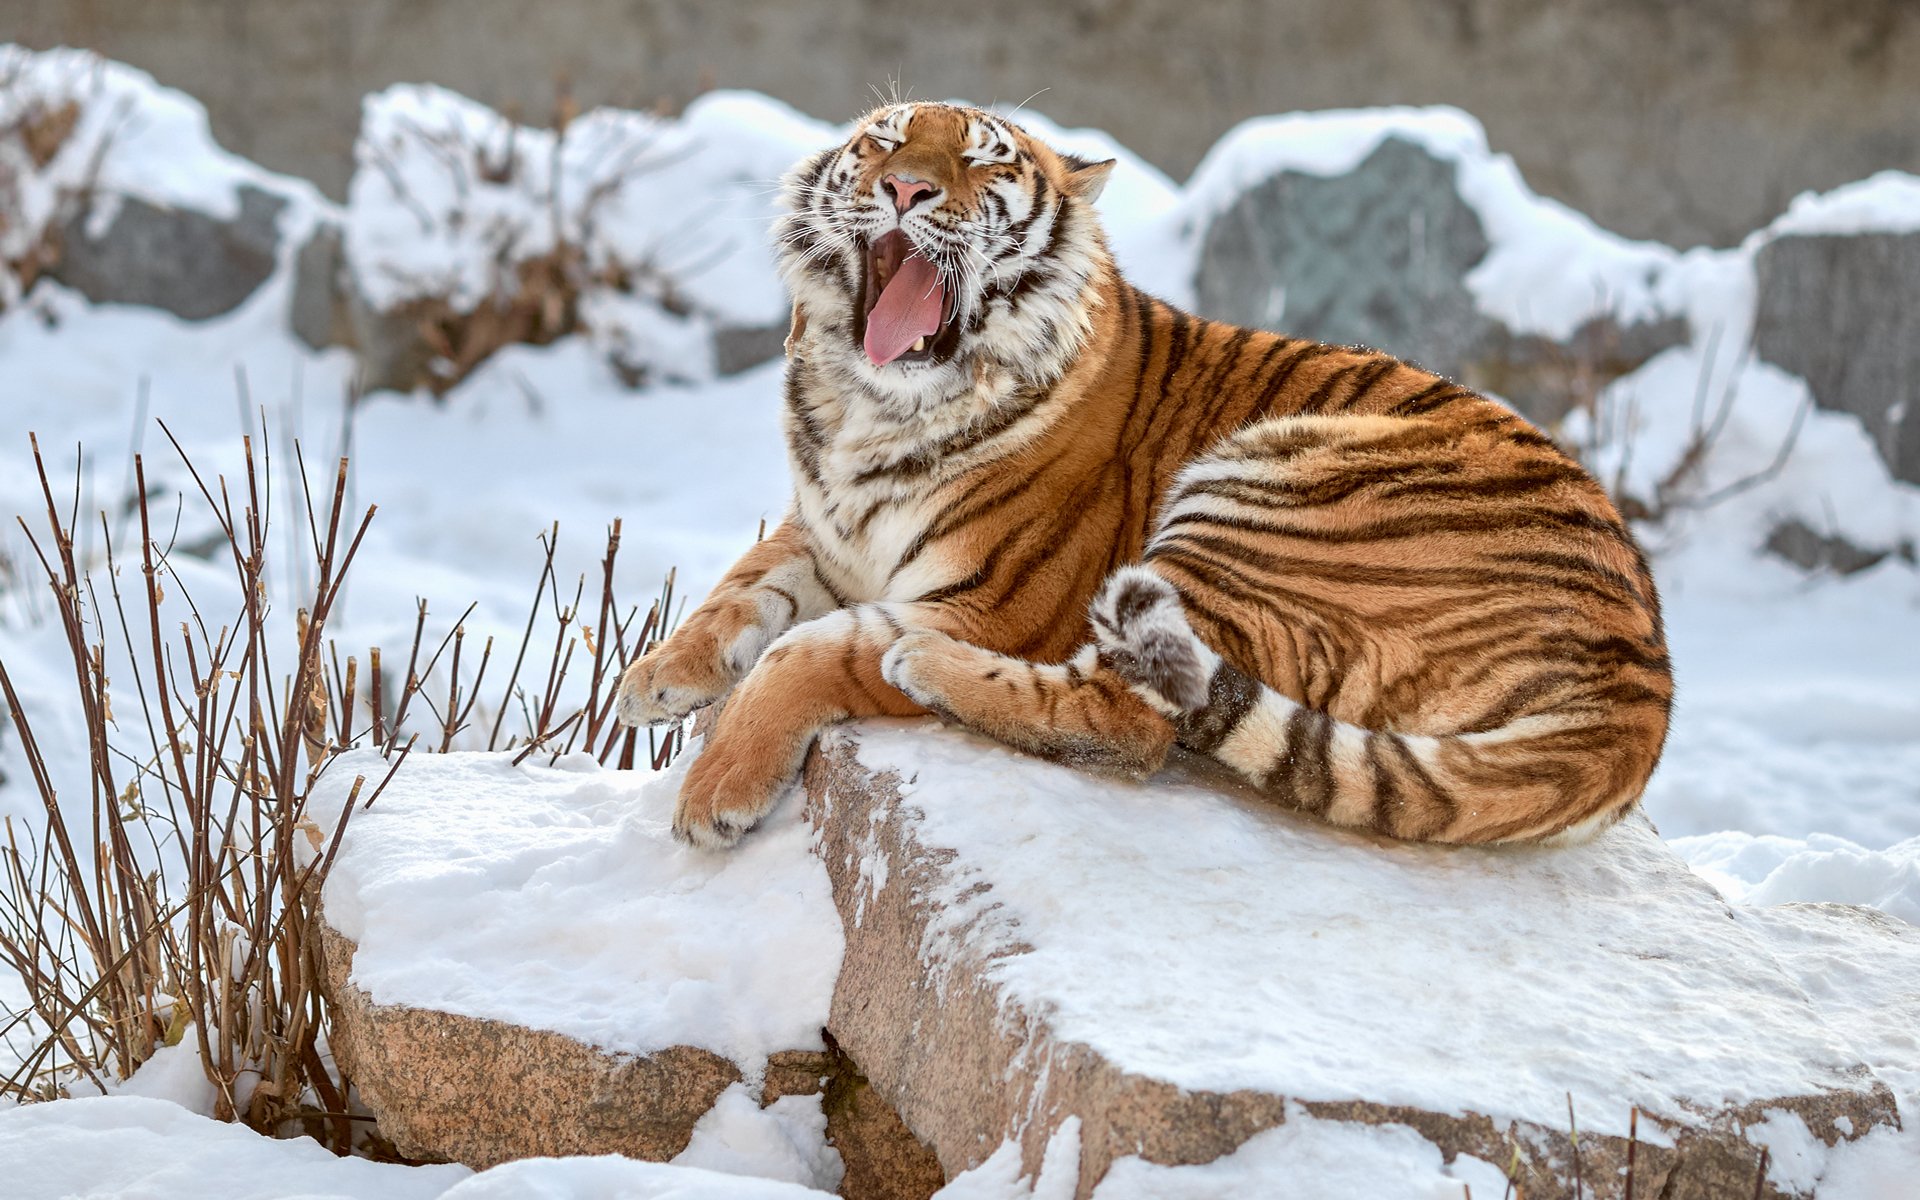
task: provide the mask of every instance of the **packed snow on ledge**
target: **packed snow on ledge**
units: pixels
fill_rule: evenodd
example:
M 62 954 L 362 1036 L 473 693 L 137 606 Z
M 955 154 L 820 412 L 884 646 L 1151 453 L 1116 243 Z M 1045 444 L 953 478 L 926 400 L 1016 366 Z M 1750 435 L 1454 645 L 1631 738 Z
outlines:
M 329 925 L 356 943 L 353 979 L 378 1004 L 418 1007 L 560 1032 L 609 1052 L 642 1055 L 684 1044 L 730 1058 L 752 1082 L 775 1051 L 818 1050 L 841 954 L 841 931 L 823 871 L 808 852 L 808 834 L 789 805 L 728 855 L 705 854 L 677 844 L 670 833 L 673 794 L 690 758 L 661 773 L 603 769 L 587 754 L 515 765 L 505 754 L 422 755 L 408 762 L 382 799 L 354 815 L 322 898 Z M 336 757 L 315 796 L 319 824 L 330 825 L 356 777 L 384 778 L 387 765 L 371 750 Z
M 637 597 L 677 564 L 683 594 L 699 595 L 787 502 L 776 363 L 717 380 L 686 323 L 771 320 L 780 306 L 764 231 L 774 176 L 839 130 L 750 93 L 715 94 L 675 121 L 603 112 L 582 126 L 613 159 L 561 156 L 559 188 L 592 186 L 598 167 L 639 146 L 646 199 L 607 214 L 592 252 L 657 259 L 670 247 L 699 249 L 688 317 L 620 312 L 596 334 L 499 352 L 440 402 L 386 393 L 349 408 L 350 355 L 309 350 L 287 332 L 294 250 L 318 218 L 343 217 L 355 275 L 398 296 L 425 274 L 474 290 L 462 247 L 405 233 L 370 164 L 341 211 L 303 182 L 265 172 L 214 145 L 197 101 L 86 54 L 8 52 L 26 84 L 9 99 L 84 97 L 76 135 L 17 208 L 0 260 L 45 231 L 55 198 L 109 141 L 96 184 L 146 202 L 230 217 L 241 183 L 286 195 L 279 270 L 234 312 L 196 324 L 147 308 L 95 304 L 53 282 L 0 277 L 0 384 L 9 432 L 1 439 L 0 650 L 41 719 L 37 732 L 62 780 L 85 779 L 88 747 L 63 707 L 62 649 L 47 632 L 14 514 L 39 520 L 26 431 L 36 432 L 58 478 L 80 467 L 83 511 L 124 511 L 134 450 L 164 496 L 192 487 L 152 423 L 162 418 L 204 471 L 234 473 L 243 432 L 286 450 L 297 437 L 313 462 L 351 451 L 356 504 L 379 504 L 337 632 L 345 645 L 403 645 L 423 596 L 434 637 L 471 601 L 473 634 L 516 638 L 549 523 L 562 524 L 561 576 L 588 569 L 607 524 L 625 519 L 622 588 Z M 1854 418 L 1818 410 L 1782 473 L 1726 504 L 1650 531 L 1682 697 L 1668 750 L 1645 805 L 1674 848 L 1729 898 L 1756 907 L 1803 899 L 1869 904 L 1910 922 L 1920 913 L 1920 581 L 1896 558 L 1851 578 L 1810 577 L 1756 553 L 1766 523 L 1787 514 L 1883 545 L 1920 535 L 1917 489 L 1893 481 Z M 1020 118 L 1067 149 L 1121 159 L 1100 205 L 1118 257 L 1138 283 L 1177 300 L 1190 296 L 1198 233 L 1237 189 L 1279 169 L 1338 174 L 1391 133 L 1456 163 L 1493 248 L 1469 282 L 1479 305 L 1524 330 L 1564 332 L 1606 298 L 1622 311 L 1686 315 L 1696 338 L 1612 385 L 1639 434 L 1602 464 L 1645 482 L 1682 454 L 1695 391 L 1742 384 L 1709 484 L 1724 485 L 1766 465 L 1793 419 L 1805 385 L 1743 356 L 1753 305 L 1753 253 L 1772 236 L 1920 229 L 1920 181 L 1895 172 L 1795 202 L 1777 223 L 1732 252 L 1682 252 L 1617 238 L 1531 192 L 1470 118 L 1453 110 L 1411 109 L 1264 117 L 1228 135 L 1183 188 L 1096 131 L 1058 129 L 1035 113 Z M 271 1142 L 196 1115 L 191 1061 L 168 1055 L 119 1096 L 0 1112 L 0 1159 L 29 1195 L 107 1194 L 145 1178 L 148 1195 L 495 1195 L 811 1195 L 799 1185 L 607 1160 L 517 1163 L 469 1178 L 464 1170 L 337 1162 L 301 1142 Z M 628 867 L 721 895 L 742 868 L 677 858 L 645 828 L 644 781 L 611 782 L 580 771 L 577 791 L 555 782 L 547 819 L 501 814 L 526 855 L 479 856 L 443 880 L 449 904 L 515 872 L 581 900 Z M 1301 1119 L 1202 1169 L 1118 1163 L 1101 1195 L 1229 1195 L 1256 1170 L 1327 1182 L 1327 1193 L 1420 1197 L 1494 1193 L 1472 1164 L 1444 1166 L 1415 1134 Z M 716 1122 L 687 1154 L 786 1179 L 811 1152 L 806 1112 Z M 654 1015 L 740 1059 L 797 1028 L 799 1007 L 700 1009 L 665 992 Z M 1891 1196 L 1920 1169 L 1913 1135 L 1865 1141 L 1826 1166 L 1822 1196 Z M 369 113 L 497 138 L 510 124 L 438 89 L 398 89 L 370 101 Z M 610 364 L 607 337 L 650 338 L 648 354 L 689 356 L 660 377 L 684 382 L 633 392 Z M 763 995 L 767 985 L 684 959 L 641 964 L 609 949 L 609 964 L 635 972 L 682 970 L 704 995 Z M 36 805 L 17 743 L 0 728 L 0 813 L 32 826 Z M 954 1197 L 1026 1194 L 1004 1155 L 950 1184 Z M 529 195 L 481 197 L 536 252 L 541 226 Z M 366 966 L 386 986 L 407 987 L 409 965 L 375 954 Z M 526 944 L 560 910 L 504 912 Z M 568 1018 L 610 1019 L 609 999 L 581 992 Z M 790 809 L 759 854 L 793 851 Z M 423 158 L 404 176 L 424 198 L 440 195 Z M 1829 973 L 1836 989 L 1871 978 L 1839 965 Z M 128 678 L 124 655 L 109 644 L 107 674 Z M 188 509 L 182 544 L 210 530 Z M 176 554 L 179 570 L 211 576 L 211 567 Z M 1912 1062 L 1912 1046 L 1889 1043 L 1889 1061 Z

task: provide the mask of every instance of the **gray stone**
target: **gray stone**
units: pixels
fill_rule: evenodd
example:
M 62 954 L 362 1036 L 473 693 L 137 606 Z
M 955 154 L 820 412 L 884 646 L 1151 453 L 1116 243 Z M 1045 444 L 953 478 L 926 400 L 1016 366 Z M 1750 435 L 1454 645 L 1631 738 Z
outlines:
M 286 199 L 244 184 L 238 188 L 239 214 L 227 221 L 187 208 L 162 208 L 133 197 L 121 197 L 109 226 L 98 239 L 87 236 L 85 211 L 66 222 L 59 261 L 47 273 L 97 303 L 121 303 L 158 307 L 186 320 L 206 320 L 237 308 L 274 272 L 279 237 L 278 220 Z
M 1842 575 L 1853 574 L 1877 565 L 1894 554 L 1910 563 L 1915 560 L 1915 549 L 1910 541 L 1894 547 L 1861 547 L 1838 535 L 1820 533 L 1798 518 L 1790 518 L 1775 526 L 1763 546 L 1766 551 L 1808 571 L 1829 571 Z
M 288 313 L 291 331 L 308 347 L 315 350 L 352 344 L 352 326 L 348 308 L 350 291 L 345 270 L 342 229 L 329 221 L 320 223 L 295 255 L 293 284 Z
M 1195 283 L 1198 310 L 1209 317 L 1334 343 L 1368 345 L 1497 396 L 1548 429 L 1609 382 L 1688 337 L 1687 323 L 1678 317 L 1623 326 L 1607 317 L 1593 318 L 1564 343 L 1511 331 L 1479 311 L 1464 280 L 1490 249 L 1479 215 L 1458 195 L 1454 165 L 1399 137 L 1389 137 L 1350 173 L 1331 177 L 1285 171 L 1251 188 L 1205 231 Z
M 329 221 L 320 223 L 295 255 L 288 318 L 292 333 L 313 350 L 345 346 L 356 356 L 356 388 L 362 392 L 385 390 L 407 392 L 423 385 L 437 390 L 447 382 L 433 367 L 441 356 L 428 337 L 428 329 L 453 317 L 447 304 L 437 301 L 411 301 L 390 311 L 380 311 L 367 302 L 355 286 L 345 260 L 342 228 Z
M 1373 346 L 1442 374 L 1457 377 L 1473 346 L 1487 336 L 1491 324 L 1476 308 L 1463 278 L 1490 248 L 1478 216 L 1456 193 L 1454 167 L 1404 139 L 1389 137 L 1352 172 L 1331 178 L 1286 170 L 1251 189 L 1207 228 L 1196 278 L 1197 306 L 1203 315 L 1241 325 L 1278 329 L 1328 342 Z
M 1805 379 L 1819 407 L 1859 417 L 1895 478 L 1920 484 L 1920 233 L 1784 236 L 1763 245 L 1756 258 L 1758 297 L 1753 344 L 1757 356 Z
M 788 326 L 783 323 L 775 326 L 757 327 L 724 327 L 715 330 L 712 339 L 715 372 L 722 376 L 737 374 L 783 355 Z

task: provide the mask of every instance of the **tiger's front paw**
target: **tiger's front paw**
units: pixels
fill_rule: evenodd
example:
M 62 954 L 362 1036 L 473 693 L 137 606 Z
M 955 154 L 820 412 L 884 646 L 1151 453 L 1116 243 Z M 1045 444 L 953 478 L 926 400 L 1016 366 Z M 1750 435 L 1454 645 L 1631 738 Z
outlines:
M 716 733 L 693 763 L 680 789 L 672 822 L 673 834 L 681 841 L 703 849 L 719 850 L 731 847 L 770 811 L 796 777 L 801 754 L 766 743 L 748 744 L 743 738 Z
M 709 647 L 686 645 L 670 639 L 627 667 L 620 681 L 615 710 L 619 723 L 632 727 L 651 726 L 675 723 L 695 709 L 711 703 L 723 696 L 732 684 L 732 677 Z

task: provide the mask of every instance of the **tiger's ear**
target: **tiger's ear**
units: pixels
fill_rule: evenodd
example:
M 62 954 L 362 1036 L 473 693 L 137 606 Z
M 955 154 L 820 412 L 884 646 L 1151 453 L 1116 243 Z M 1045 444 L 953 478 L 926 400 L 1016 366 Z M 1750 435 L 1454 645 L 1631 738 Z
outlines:
M 1060 158 L 1067 173 L 1066 192 L 1090 203 L 1097 199 L 1107 182 L 1117 160 L 1090 161 L 1071 154 L 1062 154 Z

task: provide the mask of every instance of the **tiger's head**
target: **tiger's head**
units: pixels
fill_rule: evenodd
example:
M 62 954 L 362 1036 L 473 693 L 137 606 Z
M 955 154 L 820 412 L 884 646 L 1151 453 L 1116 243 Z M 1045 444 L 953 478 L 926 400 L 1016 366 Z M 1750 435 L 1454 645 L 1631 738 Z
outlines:
M 979 367 L 996 363 L 1028 383 L 1051 383 L 1081 350 L 1091 321 L 1084 292 L 1108 258 L 1092 206 L 1115 162 L 1091 162 L 1055 151 L 1001 115 L 974 108 L 927 102 L 884 106 L 855 123 L 850 139 L 801 161 L 782 182 L 787 212 L 777 227 L 783 275 L 808 326 L 808 345 L 838 368 L 884 396 L 924 401 L 954 395 L 969 385 Z

